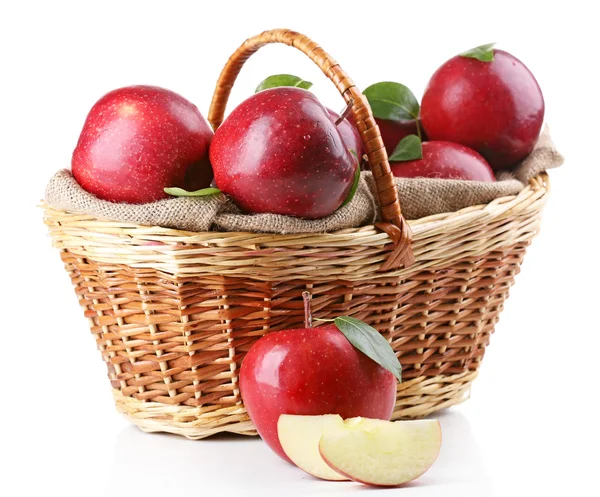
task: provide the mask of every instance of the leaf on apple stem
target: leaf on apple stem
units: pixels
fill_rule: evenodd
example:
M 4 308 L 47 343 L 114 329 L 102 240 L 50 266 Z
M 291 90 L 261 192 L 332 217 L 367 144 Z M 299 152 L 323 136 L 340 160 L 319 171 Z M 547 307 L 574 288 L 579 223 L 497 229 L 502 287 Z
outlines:
M 340 208 L 348 204 L 354 197 L 358 189 L 359 184 L 361 176 L 360 163 L 359 159 L 355 151 L 351 149 L 348 149 L 356 160 L 356 169 L 352 186 L 347 197 L 341 205 Z
M 471 49 L 461 53 L 459 55 L 463 57 L 472 58 L 485 62 L 490 62 L 494 60 L 494 53 L 493 48 L 495 45 L 495 43 L 489 43 Z
M 355 318 L 347 316 L 342 316 L 334 319 L 334 323 L 355 348 L 362 352 L 370 358 L 389 371 L 401 382 L 401 375 L 402 367 L 391 346 L 383 336 L 377 330 L 365 323 Z
M 399 142 L 394 151 L 389 158 L 389 161 L 399 162 L 400 161 L 409 161 L 423 158 L 422 157 L 422 145 L 421 141 L 417 135 L 407 135 Z
M 221 190 L 214 188 L 206 188 L 190 192 L 184 189 L 176 187 L 172 187 L 168 188 L 164 188 L 165 193 L 173 196 L 180 197 L 192 197 L 207 196 L 221 193 Z
M 363 92 L 371 107 L 373 114 L 376 118 L 392 120 L 418 120 L 420 106 L 415 96 L 409 88 L 399 83 L 391 82 L 380 82 L 367 87 Z
M 288 74 L 278 74 L 267 77 L 256 87 L 255 94 L 263 90 L 279 87 L 298 87 L 306 90 L 310 89 L 313 85 L 312 83 L 296 76 Z

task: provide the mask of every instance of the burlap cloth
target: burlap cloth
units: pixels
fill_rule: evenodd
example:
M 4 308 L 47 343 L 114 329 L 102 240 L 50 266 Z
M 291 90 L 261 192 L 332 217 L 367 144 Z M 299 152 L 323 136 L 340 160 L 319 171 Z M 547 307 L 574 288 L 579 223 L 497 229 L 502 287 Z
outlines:
M 222 194 L 205 197 L 184 197 L 167 199 L 147 204 L 133 204 L 113 203 L 99 199 L 82 189 L 68 170 L 64 169 L 57 172 L 51 179 L 46 189 L 45 200 L 51 207 L 70 212 L 91 215 L 98 218 L 144 225 L 157 226 L 193 231 L 222 231 L 261 232 L 287 234 L 294 233 L 321 233 L 371 224 L 378 220 L 379 212 L 373 178 L 370 172 L 363 172 L 357 192 L 352 201 L 329 216 L 316 220 L 309 220 L 274 214 L 243 214 L 228 197 Z M 532 153 L 512 171 L 502 171 L 497 174 L 498 181 L 493 183 L 456 180 L 414 178 L 396 178 L 403 214 L 408 219 L 415 219 L 434 214 L 455 211 L 468 206 L 488 203 L 496 198 L 516 194 L 525 187 L 530 179 L 540 172 L 560 166 L 564 159 L 554 146 L 546 126 Z

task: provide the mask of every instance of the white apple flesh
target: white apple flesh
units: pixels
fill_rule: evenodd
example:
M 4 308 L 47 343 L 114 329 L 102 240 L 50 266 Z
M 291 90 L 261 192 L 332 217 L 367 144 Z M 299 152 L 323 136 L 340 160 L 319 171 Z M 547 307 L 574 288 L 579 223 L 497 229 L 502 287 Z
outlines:
M 431 467 L 439 454 L 442 439 L 440 426 L 438 420 L 417 420 L 392 422 L 365 418 L 350 418 L 341 425 L 334 423 L 327 427 L 319 443 L 319 451 L 322 458 L 333 470 L 355 481 L 375 486 L 398 486 L 409 482 L 419 477 Z
M 344 426 L 343 419 L 338 414 L 308 416 L 283 414 L 278 418 L 278 432 L 279 440 L 284 451 L 291 461 L 302 470 L 316 477 L 327 480 L 348 480 L 348 478 L 335 471 L 324 462 L 319 452 L 319 442 L 324 433 Z

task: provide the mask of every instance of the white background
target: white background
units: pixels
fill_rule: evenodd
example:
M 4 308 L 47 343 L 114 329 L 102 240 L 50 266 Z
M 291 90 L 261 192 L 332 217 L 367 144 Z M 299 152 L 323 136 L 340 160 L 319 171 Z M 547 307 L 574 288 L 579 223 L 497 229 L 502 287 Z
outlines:
M 301 0 L 233 2 L 2 2 L 0 9 L 0 110 L 2 301 L 0 340 L 1 390 L 0 495 L 206 495 L 375 495 L 357 484 L 319 482 L 277 459 L 260 440 L 227 436 L 196 442 L 165 435 L 145 435 L 115 413 L 106 374 L 57 253 L 50 245 L 38 204 L 48 178 L 59 168 L 67 167 L 81 127 L 91 105 L 110 89 L 133 84 L 154 84 L 177 91 L 198 105 L 206 116 L 215 80 L 228 55 L 246 38 L 268 28 L 288 27 L 308 34 L 333 55 L 361 88 L 380 80 L 403 81 L 420 97 L 430 75 L 444 60 L 467 48 L 493 41 L 523 60 L 537 77 L 544 92 L 553 138 L 566 158 L 564 167 L 551 173 L 553 190 L 539 237 L 529 251 L 468 402 L 441 415 L 444 437 L 443 453 L 430 471 L 410 487 L 376 493 L 428 496 L 600 495 L 597 478 L 600 440 L 597 415 L 599 351 L 598 190 L 598 92 L 597 17 L 581 2 L 480 2 L 334 2 Z M 332 85 L 298 51 L 280 46 L 264 48 L 248 62 L 235 88 L 232 101 L 239 102 L 268 74 L 290 72 L 315 82 L 314 92 L 334 110 L 343 106 Z

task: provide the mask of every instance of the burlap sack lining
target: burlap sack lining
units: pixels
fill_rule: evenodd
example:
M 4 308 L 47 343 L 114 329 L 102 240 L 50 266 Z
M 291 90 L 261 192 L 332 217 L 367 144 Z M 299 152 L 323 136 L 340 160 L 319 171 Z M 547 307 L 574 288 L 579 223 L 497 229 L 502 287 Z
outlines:
M 205 197 L 171 198 L 147 204 L 132 204 L 114 203 L 99 199 L 81 188 L 68 170 L 64 169 L 57 172 L 51 179 L 46 189 L 46 202 L 54 208 L 70 212 L 91 215 L 98 218 L 151 226 L 160 226 L 191 231 L 224 231 L 277 233 L 281 234 L 302 233 L 322 233 L 371 224 L 378 220 L 379 212 L 373 178 L 370 172 L 363 172 L 356 195 L 350 202 L 329 216 L 314 221 L 274 214 L 243 214 L 231 200 L 222 194 Z M 556 149 L 546 126 L 531 154 L 512 171 L 502 171 L 497 175 L 498 181 L 493 183 L 439 179 L 407 178 L 396 178 L 403 214 L 406 219 L 416 219 L 430 215 L 454 211 L 473 205 L 486 204 L 499 197 L 517 194 L 538 173 L 561 165 L 564 159 Z

